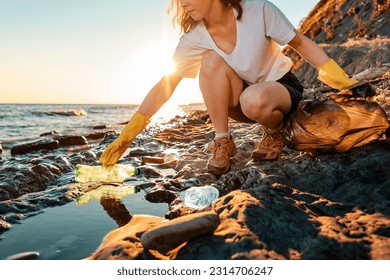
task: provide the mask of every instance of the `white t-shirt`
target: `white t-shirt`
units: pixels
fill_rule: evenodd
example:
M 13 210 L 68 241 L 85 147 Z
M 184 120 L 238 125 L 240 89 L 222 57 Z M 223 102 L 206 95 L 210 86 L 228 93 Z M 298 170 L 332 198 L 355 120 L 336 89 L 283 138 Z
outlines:
M 232 53 L 228 54 L 218 48 L 202 21 L 195 27 L 181 37 L 173 58 L 176 65 L 175 74 L 182 77 L 195 78 L 200 68 L 202 56 L 207 50 L 213 50 L 218 53 L 237 74 L 245 81 L 249 84 L 252 84 L 264 81 L 275 81 L 284 76 L 291 69 L 292 65 L 291 60 L 282 53 L 279 45 L 285 45 L 292 40 L 295 35 L 294 27 L 280 10 L 275 5 L 268 1 L 262 0 L 245 0 L 242 2 L 243 10 L 241 21 L 236 20 L 237 36 L 236 45 Z M 234 15 L 238 16 L 236 10 Z

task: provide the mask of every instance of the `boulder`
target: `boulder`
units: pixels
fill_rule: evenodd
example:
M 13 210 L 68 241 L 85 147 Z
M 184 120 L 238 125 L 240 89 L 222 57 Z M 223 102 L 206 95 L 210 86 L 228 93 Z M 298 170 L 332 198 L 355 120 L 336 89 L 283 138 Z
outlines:
M 144 233 L 141 237 L 141 244 L 146 249 L 156 250 L 163 253 L 169 251 L 194 238 L 197 237 L 212 233 L 217 228 L 220 223 L 220 221 L 217 213 L 213 211 L 207 212 L 197 213 L 185 216 L 166 222 Z

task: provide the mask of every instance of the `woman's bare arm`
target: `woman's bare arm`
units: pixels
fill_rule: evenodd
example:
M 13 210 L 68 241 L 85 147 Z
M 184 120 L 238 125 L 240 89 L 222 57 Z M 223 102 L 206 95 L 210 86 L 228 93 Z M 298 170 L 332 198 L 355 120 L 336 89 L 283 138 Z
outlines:
M 329 59 L 328 55 L 326 54 L 324 50 L 313 41 L 297 31 L 296 32 L 296 36 L 287 44 L 299 53 L 305 60 L 318 69 L 319 68 L 326 63 Z
M 166 103 L 173 93 L 175 89 L 182 79 L 183 78 L 178 76 L 172 75 L 166 75 L 150 90 L 147 96 L 146 96 L 138 110 L 139 112 L 148 117 L 152 116 Z

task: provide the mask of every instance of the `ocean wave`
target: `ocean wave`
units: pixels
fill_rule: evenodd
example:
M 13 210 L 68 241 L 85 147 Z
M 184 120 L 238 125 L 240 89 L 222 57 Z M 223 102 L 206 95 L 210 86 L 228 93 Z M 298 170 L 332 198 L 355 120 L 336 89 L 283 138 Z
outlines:
M 57 116 L 57 115 L 64 116 L 86 116 L 87 114 L 87 112 L 85 110 L 81 109 L 65 109 L 61 110 L 55 110 L 37 111 L 33 112 L 33 114 L 40 115 Z

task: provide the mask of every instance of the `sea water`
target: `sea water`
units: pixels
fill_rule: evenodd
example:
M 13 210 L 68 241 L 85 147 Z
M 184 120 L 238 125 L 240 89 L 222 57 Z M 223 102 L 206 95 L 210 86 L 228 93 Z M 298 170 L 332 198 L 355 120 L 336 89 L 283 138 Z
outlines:
M 92 128 L 101 125 L 111 125 L 120 124 L 128 121 L 138 107 L 137 105 L 87 105 L 43 104 L 0 104 L 0 142 L 4 148 L 10 147 L 14 144 L 19 142 L 37 139 L 42 134 L 54 131 L 64 134 L 78 134 L 82 135 L 94 129 Z

